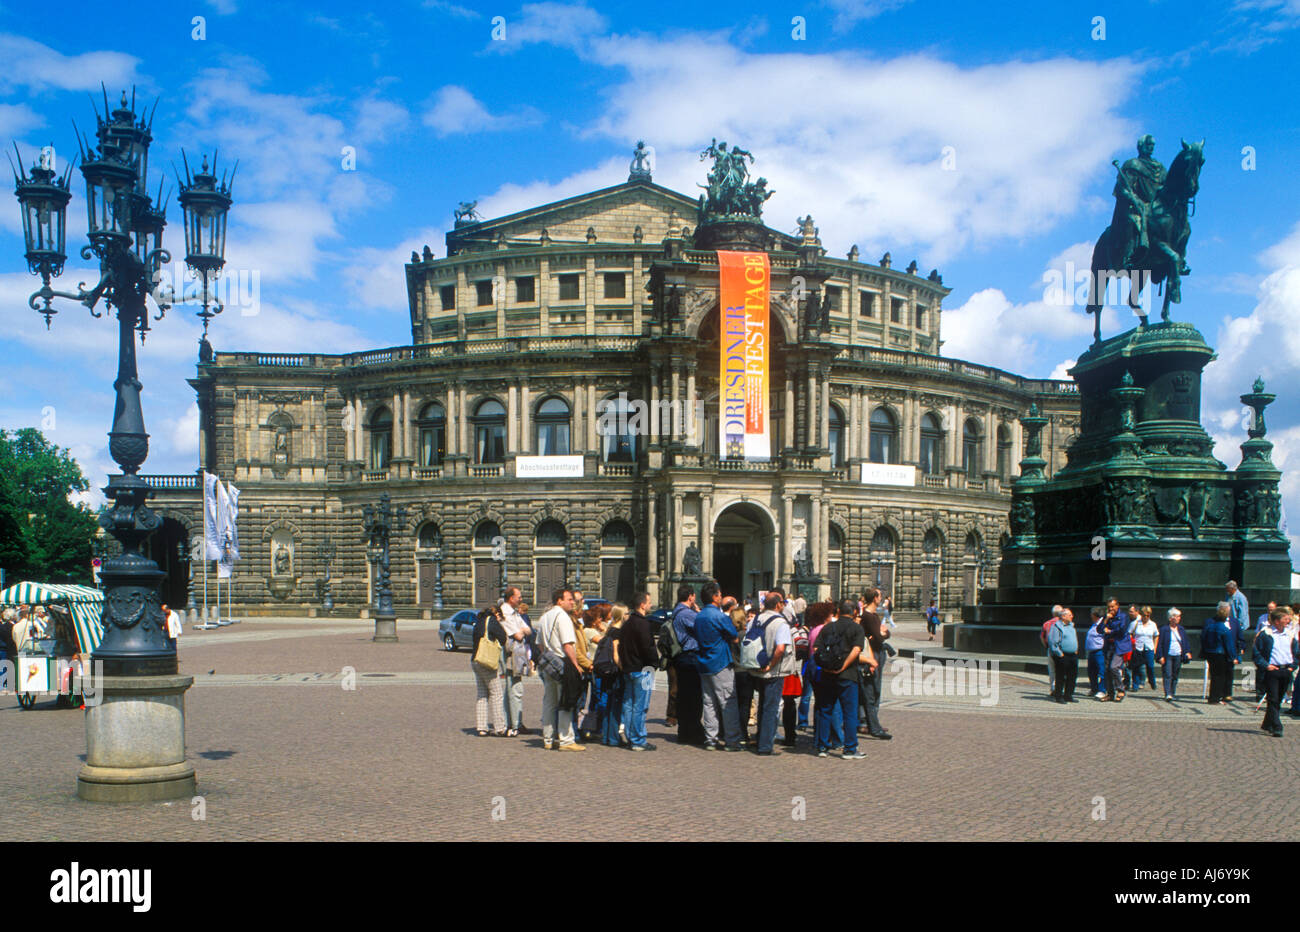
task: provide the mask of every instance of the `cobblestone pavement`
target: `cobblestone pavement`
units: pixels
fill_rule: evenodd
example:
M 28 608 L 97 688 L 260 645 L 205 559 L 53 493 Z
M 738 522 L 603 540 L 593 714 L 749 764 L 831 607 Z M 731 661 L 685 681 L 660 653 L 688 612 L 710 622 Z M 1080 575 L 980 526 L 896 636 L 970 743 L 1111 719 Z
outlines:
M 652 699 L 649 733 L 658 750 L 647 755 L 593 745 L 584 754 L 542 753 L 539 736 L 479 739 L 473 732 L 473 689 L 468 652 L 443 653 L 433 623 L 400 622 L 398 645 L 371 644 L 369 622 L 256 621 L 214 632 L 186 633 L 181 646 L 183 669 L 197 679 L 187 698 L 187 740 L 207 818 L 195 820 L 191 801 L 116 806 L 82 803 L 75 798 L 75 776 L 85 750 L 82 713 L 45 702 L 23 713 L 12 696 L 0 697 L 0 743 L 7 766 L 0 769 L 0 841 L 52 840 L 403 839 L 530 839 L 577 837 L 620 839 L 1093 840 L 1290 840 L 1300 831 L 1300 800 L 1292 793 L 1276 795 L 1267 809 L 1251 793 L 1222 794 L 1221 787 L 1261 787 L 1294 777 L 1299 724 L 1281 741 L 1260 732 L 1253 702 L 1215 708 L 1192 700 L 1172 706 L 1138 692 L 1120 705 L 1084 701 L 1064 708 L 1047 700 L 1044 677 L 1004 672 L 997 676 L 997 697 L 924 695 L 925 673 L 916 678 L 906 663 L 891 668 L 882 715 L 896 740 L 861 742 L 868 759 L 854 762 L 814 757 L 810 736 L 800 735 L 799 748 L 767 758 L 678 747 L 663 723 L 666 695 L 662 676 Z M 524 698 L 527 725 L 536 727 L 542 692 L 533 678 Z M 344 690 L 345 666 L 356 669 L 356 690 Z M 1199 675 L 1182 692 L 1200 694 Z

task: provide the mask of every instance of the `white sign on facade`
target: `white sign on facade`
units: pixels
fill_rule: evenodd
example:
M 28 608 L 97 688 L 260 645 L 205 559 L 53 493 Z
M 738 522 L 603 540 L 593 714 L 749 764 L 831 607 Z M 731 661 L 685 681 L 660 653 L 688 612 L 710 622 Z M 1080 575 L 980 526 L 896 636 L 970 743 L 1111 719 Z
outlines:
M 584 474 L 584 457 L 580 455 L 537 455 L 533 456 L 517 456 L 516 461 L 516 478 L 582 478 Z
M 916 486 L 916 466 L 909 465 L 862 463 L 862 472 L 861 481 L 865 484 L 871 484 L 901 486 Z

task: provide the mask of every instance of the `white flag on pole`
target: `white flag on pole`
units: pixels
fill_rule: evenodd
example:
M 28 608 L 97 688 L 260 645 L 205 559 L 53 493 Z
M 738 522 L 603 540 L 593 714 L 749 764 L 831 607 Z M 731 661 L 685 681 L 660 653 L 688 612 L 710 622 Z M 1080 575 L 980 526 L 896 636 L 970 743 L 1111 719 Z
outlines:
M 219 549 L 218 562 L 218 579 L 230 578 L 233 565 L 233 559 L 231 549 L 230 510 L 229 497 L 225 486 L 218 482 L 216 486 L 217 507 L 216 514 L 216 535 Z
M 226 528 L 229 543 L 230 561 L 234 562 L 240 560 L 239 547 L 239 540 L 237 527 L 238 505 L 240 490 L 228 481 L 226 485 L 227 496 L 226 507 L 227 507 Z
M 204 548 L 206 560 L 220 560 L 222 551 L 218 523 L 218 503 L 217 490 L 220 484 L 217 477 L 205 471 L 203 475 L 204 487 Z

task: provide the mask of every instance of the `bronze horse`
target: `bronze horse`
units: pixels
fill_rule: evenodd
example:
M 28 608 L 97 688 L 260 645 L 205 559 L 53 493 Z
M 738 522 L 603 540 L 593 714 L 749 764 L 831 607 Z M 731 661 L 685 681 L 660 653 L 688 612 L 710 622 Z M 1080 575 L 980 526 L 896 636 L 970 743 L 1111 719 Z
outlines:
M 1110 225 L 1102 232 L 1093 251 L 1087 312 L 1095 314 L 1094 339 L 1100 342 L 1102 297 L 1111 279 L 1118 276 L 1128 276 L 1130 281 L 1129 306 L 1139 313 L 1142 327 L 1147 326 L 1147 314 L 1140 313 L 1139 296 L 1147 281 L 1157 285 L 1167 281 L 1161 315 L 1162 321 L 1169 322 L 1169 304 L 1181 302 L 1181 277 L 1191 272 L 1184 260 L 1186 246 L 1190 233 L 1189 217 L 1194 214 L 1194 202 L 1199 186 L 1199 175 L 1204 161 L 1203 150 L 1204 142 L 1190 143 L 1180 140 L 1182 148 L 1171 164 L 1151 206 L 1147 229 L 1148 246 L 1138 248 L 1124 269 L 1125 256 L 1115 254 L 1118 250 L 1117 238 Z

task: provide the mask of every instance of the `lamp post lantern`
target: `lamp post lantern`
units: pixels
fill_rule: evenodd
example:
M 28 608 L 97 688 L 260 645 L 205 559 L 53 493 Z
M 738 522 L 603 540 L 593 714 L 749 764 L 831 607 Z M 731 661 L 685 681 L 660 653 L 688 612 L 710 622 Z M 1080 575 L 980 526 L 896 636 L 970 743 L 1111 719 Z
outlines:
M 381 496 L 379 506 L 365 505 L 363 509 L 363 521 L 365 530 L 369 536 L 369 548 L 372 560 L 376 566 L 375 632 L 372 640 L 376 642 L 397 642 L 397 638 L 390 570 L 390 548 L 392 532 L 396 524 L 406 519 L 408 511 L 403 507 L 392 507 L 389 492 L 384 492 Z
M 581 559 L 585 552 L 585 546 L 582 540 L 574 538 L 570 540 L 569 549 L 569 556 L 574 560 L 574 587 L 580 587 L 581 583 Z
M 332 612 L 334 605 L 331 588 L 331 575 L 332 563 L 336 553 L 336 546 L 330 537 L 326 536 L 317 547 L 317 556 L 324 564 L 324 574 L 321 585 L 322 598 L 321 603 L 321 608 L 327 615 Z
M 102 695 L 87 703 L 87 759 L 78 779 L 78 796 L 91 800 L 135 801 L 192 796 L 195 788 L 194 771 L 184 757 L 184 694 L 193 678 L 178 676 L 175 646 L 167 639 L 159 592 L 164 574 L 144 551 L 144 543 L 161 526 L 161 518 L 145 505 L 152 489 L 137 473 L 149 454 L 136 359 L 135 332 L 144 340 L 151 321 L 146 299 L 152 297 L 162 320 L 170 299 L 155 288 L 157 271 L 171 259 L 162 245 L 166 206 L 160 187 L 157 206 L 146 190 L 152 116 L 137 115 L 124 91 L 118 108 L 110 112 L 106 92 L 102 116 L 97 109 L 95 142 L 77 133 L 86 192 L 89 243 L 80 250 L 82 260 L 98 259 L 100 279 L 88 292 L 80 283 L 75 292 L 54 291 L 50 281 L 62 273 L 66 259 L 66 210 L 70 199 L 71 164 L 58 176 L 50 147 L 29 171 L 14 167 L 15 193 L 22 210 L 27 264 L 43 285 L 28 298 L 30 307 L 43 315 L 48 329 L 55 313 L 53 298 L 67 298 L 83 304 L 95 318 L 104 315 L 96 306 L 114 309 L 118 320 L 118 365 L 109 452 L 123 472 L 110 477 L 104 491 L 110 502 L 99 522 L 121 545 L 121 552 L 104 564 L 101 573 L 105 594 L 102 642 L 92 655 L 97 674 L 102 672 Z M 229 206 L 228 188 L 221 219 Z
M 443 608 L 442 571 L 443 553 L 443 539 L 440 532 L 435 532 L 432 542 L 430 558 L 435 567 L 434 590 L 434 609 L 440 612 Z

